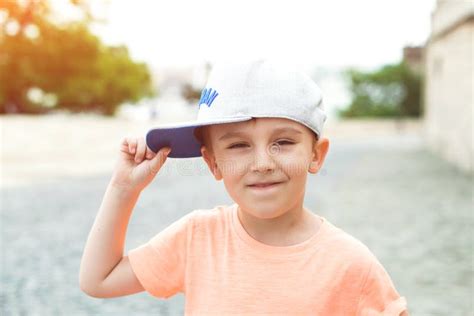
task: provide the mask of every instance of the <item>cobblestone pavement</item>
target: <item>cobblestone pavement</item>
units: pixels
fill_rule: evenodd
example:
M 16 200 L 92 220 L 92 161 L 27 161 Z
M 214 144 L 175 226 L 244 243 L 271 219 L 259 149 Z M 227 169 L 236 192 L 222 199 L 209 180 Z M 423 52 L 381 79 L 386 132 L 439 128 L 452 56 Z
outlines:
M 390 274 L 399 292 L 407 298 L 411 315 L 472 315 L 472 252 L 473 248 L 472 177 L 464 175 L 425 149 L 418 137 L 400 136 L 352 140 L 334 139 L 322 171 L 317 175 L 309 175 L 305 205 L 365 243 L 376 255 Z M 68 177 L 45 183 L 20 187 L 2 188 L 1 235 L 1 315 L 183 315 L 184 297 L 180 294 L 168 300 L 158 300 L 145 293 L 113 299 L 97 299 L 89 297 L 81 292 L 78 285 L 78 273 L 83 247 L 110 177 L 109 173 L 85 178 Z M 129 224 L 125 252 L 143 243 L 156 233 L 191 210 L 231 202 L 221 182 L 215 182 L 199 158 L 182 161 L 170 159 L 155 180 L 141 195 Z

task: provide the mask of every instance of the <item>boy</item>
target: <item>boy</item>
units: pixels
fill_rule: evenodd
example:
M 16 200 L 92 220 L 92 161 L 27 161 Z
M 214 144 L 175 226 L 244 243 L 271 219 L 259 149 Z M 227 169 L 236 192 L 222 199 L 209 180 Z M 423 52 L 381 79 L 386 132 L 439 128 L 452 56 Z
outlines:
M 260 58 L 243 64 L 215 64 L 199 102 L 198 117 L 196 121 L 161 126 L 149 131 L 144 139 L 124 138 L 120 156 L 85 248 L 80 270 L 80 284 L 83 291 L 94 297 L 113 297 L 131 294 L 145 290 L 155 297 L 167 298 L 179 292 L 185 293 L 186 300 L 185 313 L 197 315 L 267 315 L 408 315 L 405 298 L 399 295 L 385 269 L 365 245 L 307 208 L 303 204 L 307 173 L 316 174 L 321 168 L 329 147 L 329 140 L 321 136 L 323 124 L 326 119 L 320 89 L 307 75 Z M 231 205 L 220 205 L 210 209 L 192 211 L 140 246 L 123 255 L 124 240 L 129 217 L 141 191 L 150 183 L 168 157 L 181 158 L 202 156 L 216 180 L 223 180 L 227 191 L 235 203 Z

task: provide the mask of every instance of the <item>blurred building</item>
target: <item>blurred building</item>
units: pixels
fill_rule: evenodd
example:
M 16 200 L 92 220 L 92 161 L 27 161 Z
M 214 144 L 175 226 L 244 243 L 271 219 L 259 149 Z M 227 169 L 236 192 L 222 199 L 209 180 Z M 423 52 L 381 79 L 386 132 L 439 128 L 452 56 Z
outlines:
M 146 121 L 152 120 L 156 123 L 164 123 L 193 120 L 197 114 L 197 107 L 190 103 L 187 99 L 183 97 L 183 91 L 187 84 L 193 81 L 195 72 L 192 66 L 175 67 L 169 66 L 163 66 L 161 67 L 156 67 L 152 69 L 153 83 L 158 94 L 155 98 L 142 100 L 137 104 L 122 104 L 118 112 L 118 116 L 130 119 Z
M 417 73 L 422 73 L 424 70 L 424 61 L 423 57 L 424 51 L 424 47 L 422 46 L 405 46 L 403 49 L 403 61 L 409 66 L 411 70 Z
M 474 12 L 474 3 L 470 1 L 438 0 L 432 16 L 431 27 L 431 33 L 426 43 L 425 60 L 424 122 L 427 142 L 432 149 L 464 171 L 473 173 L 474 142 L 473 138 L 474 104 L 473 98 L 474 84 L 473 75 Z

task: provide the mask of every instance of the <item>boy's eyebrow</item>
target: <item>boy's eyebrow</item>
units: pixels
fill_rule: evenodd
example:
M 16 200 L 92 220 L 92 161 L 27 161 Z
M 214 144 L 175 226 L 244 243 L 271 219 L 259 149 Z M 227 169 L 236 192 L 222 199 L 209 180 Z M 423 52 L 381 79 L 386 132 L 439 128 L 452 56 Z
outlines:
M 291 127 L 282 127 L 274 129 L 273 134 L 275 134 L 283 132 L 293 132 L 298 134 L 302 134 L 303 133 L 299 130 Z M 220 137 L 218 140 L 221 141 L 229 138 L 241 136 L 246 134 L 245 132 L 237 131 L 232 131 L 234 132 L 229 132 Z

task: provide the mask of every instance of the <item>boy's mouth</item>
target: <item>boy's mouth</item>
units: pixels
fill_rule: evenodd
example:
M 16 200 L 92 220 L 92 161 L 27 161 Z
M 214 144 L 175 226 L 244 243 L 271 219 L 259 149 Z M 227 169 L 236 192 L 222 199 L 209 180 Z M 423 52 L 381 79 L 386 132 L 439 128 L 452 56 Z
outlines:
M 254 188 L 263 188 L 272 187 L 277 185 L 283 182 L 263 182 L 261 183 L 255 183 L 247 186 Z

